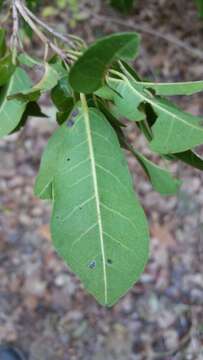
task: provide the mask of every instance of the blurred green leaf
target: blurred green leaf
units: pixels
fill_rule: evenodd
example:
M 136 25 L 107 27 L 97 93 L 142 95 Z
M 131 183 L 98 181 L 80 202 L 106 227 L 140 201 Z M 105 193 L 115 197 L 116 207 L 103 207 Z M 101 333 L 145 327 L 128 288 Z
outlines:
M 199 16 L 203 18 L 203 0 L 195 0 L 197 7 L 198 8 Z
M 4 56 L 6 52 L 6 33 L 5 29 L 1 28 L 0 29 L 0 58 Z
M 134 5 L 135 0 L 111 0 L 111 5 L 122 12 L 127 13 L 133 8 L 133 3 Z

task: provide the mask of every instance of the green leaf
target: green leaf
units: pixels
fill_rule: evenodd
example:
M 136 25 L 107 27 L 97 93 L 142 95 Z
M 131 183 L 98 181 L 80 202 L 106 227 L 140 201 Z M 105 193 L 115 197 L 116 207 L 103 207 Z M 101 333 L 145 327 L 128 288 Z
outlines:
M 203 91 L 203 81 L 196 81 L 192 82 L 187 82 L 167 83 L 157 83 L 143 82 L 141 83 L 145 88 L 154 90 L 157 95 L 169 96 L 180 95 L 190 95 Z
M 42 94 L 49 91 L 55 87 L 60 79 L 60 75 L 57 72 L 52 66 L 47 63 L 45 63 L 45 69 L 44 74 L 41 80 L 31 88 L 29 89 L 24 90 L 10 96 L 11 99 L 14 98 L 21 100 L 34 101 L 36 101 L 39 97 Z
M 111 0 L 111 5 L 117 9 L 125 13 L 127 13 L 131 10 L 133 6 L 134 0 Z
M 128 33 L 117 33 L 103 38 L 99 40 L 88 48 L 80 58 L 76 62 L 73 66 L 70 71 L 69 77 L 70 83 L 72 87 L 76 92 L 88 94 L 94 92 L 104 85 L 104 81 L 107 70 L 114 60 L 120 59 L 132 59 L 137 55 L 140 39 L 139 34 L 130 32 Z
M 4 56 L 6 52 L 6 33 L 5 29 L 1 28 L 0 29 L 0 58 Z
M 5 86 L 1 89 L 0 96 L 0 138 L 12 132 L 17 127 L 20 122 L 24 112 L 26 108 L 27 102 L 23 102 L 16 99 L 8 100 L 8 97 L 13 95 L 14 93 L 28 89 L 32 86 L 31 81 L 28 76 L 23 69 L 17 68 L 16 69 L 9 82 L 7 86 Z
M 150 144 L 151 150 L 163 154 L 177 153 L 185 151 L 195 147 L 203 143 L 203 128 L 201 125 L 203 119 L 185 112 L 180 109 L 165 99 L 153 96 L 138 82 L 130 81 L 126 78 L 126 81 L 113 79 L 108 81 L 109 85 L 122 95 L 120 96 L 115 95 L 114 100 L 119 111 L 130 120 L 138 121 L 143 119 L 142 111 L 140 111 L 142 104 L 150 104 L 157 116 L 157 119 L 152 127 L 153 139 Z M 132 104 L 134 104 L 134 114 Z
M 80 278 L 89 292 L 94 295 L 101 304 L 111 306 L 128 290 L 139 277 L 143 270 L 148 257 L 148 232 L 145 215 L 135 195 L 126 162 L 120 148 L 118 140 L 112 128 L 102 114 L 98 110 L 91 109 L 79 115 L 74 125 L 66 134 L 66 139 L 60 152 L 57 170 L 53 184 L 54 207 L 52 217 L 52 223 L 51 227 L 54 243 L 57 250 L 71 268 Z
M 202 19 L 203 17 L 203 0 L 194 0 L 196 1 L 197 8 L 198 8 L 199 15 Z
M 190 150 L 180 153 L 176 154 L 174 154 L 175 158 L 182 161 L 183 162 L 193 167 L 202 171 L 203 171 L 203 159 L 194 152 Z
M 151 182 L 154 189 L 162 195 L 172 195 L 176 194 L 179 189 L 182 182 L 179 180 L 174 178 L 169 171 L 166 170 L 155 164 L 137 151 L 131 147 L 129 149 L 137 159 L 141 165 L 144 169 Z
M 65 125 L 58 128 L 49 140 L 42 157 L 40 167 L 39 173 L 36 179 L 34 190 L 36 196 L 42 199 L 52 199 L 52 186 L 54 175 L 55 175 L 58 163 L 60 151 L 66 135 L 66 132 L 70 130 Z
M 2 86 L 6 84 L 7 83 L 14 72 L 16 67 L 12 62 L 12 56 L 13 55 L 9 54 L 4 57 L 0 59 L 0 86 Z

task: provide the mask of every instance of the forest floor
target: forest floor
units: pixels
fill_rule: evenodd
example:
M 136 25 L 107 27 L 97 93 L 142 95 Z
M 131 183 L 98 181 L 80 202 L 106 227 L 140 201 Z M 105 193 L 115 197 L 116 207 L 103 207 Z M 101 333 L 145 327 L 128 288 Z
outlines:
M 175 174 L 183 179 L 183 185 L 177 197 L 162 197 L 153 191 L 142 171 L 133 158 L 129 157 L 129 165 L 133 174 L 135 186 L 150 222 L 151 234 L 151 254 L 149 263 L 139 282 L 133 288 L 117 305 L 110 309 L 103 308 L 83 290 L 82 285 L 63 263 L 53 249 L 48 225 L 50 217 L 50 204 L 36 199 L 33 194 L 33 183 L 38 170 L 41 154 L 48 138 L 55 128 L 53 108 L 48 108 L 50 120 L 31 120 L 24 131 L 0 142 L 0 315 L 0 343 L 12 343 L 23 349 L 29 360 L 151 360 L 203 360 L 203 175 L 199 172 L 181 164 L 173 164 L 171 168 Z M 114 31 L 129 30 L 127 23 L 152 29 L 159 33 L 172 37 L 172 42 L 168 42 L 148 33 L 143 33 L 142 49 L 141 54 L 135 65 L 142 75 L 151 79 L 169 81 L 192 80 L 203 79 L 203 56 L 181 48 L 174 43 L 174 38 L 180 39 L 184 44 L 203 49 L 203 20 L 198 19 L 193 2 L 177 1 L 154 0 L 146 2 L 140 1 L 134 13 L 126 18 L 113 11 L 103 7 L 99 12 L 77 25 L 76 31 L 92 41 L 97 36 Z M 174 99 L 186 110 L 198 115 L 203 114 L 202 94 L 188 98 Z M 137 138 L 131 125 L 128 132 L 130 138 L 142 152 L 149 154 L 143 137 Z M 115 24 L 109 17 L 119 20 L 123 25 Z

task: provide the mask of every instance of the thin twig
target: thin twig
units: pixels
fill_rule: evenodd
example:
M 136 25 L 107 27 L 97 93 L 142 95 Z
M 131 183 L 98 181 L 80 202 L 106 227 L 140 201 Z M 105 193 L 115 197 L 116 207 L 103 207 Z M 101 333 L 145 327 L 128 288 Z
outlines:
M 68 44 L 71 47 L 75 49 L 77 48 L 73 41 L 72 41 L 67 37 L 53 29 L 51 27 L 36 16 L 24 5 L 22 5 L 27 14 L 39 25 L 47 31 L 53 36 L 56 38 L 57 38 L 63 42 Z M 69 37 L 74 37 L 79 43 L 79 38 L 69 35 L 71 36 Z M 81 43 L 82 45 L 82 41 L 81 39 Z
M 203 51 L 197 48 L 191 46 L 185 43 L 179 39 L 169 34 L 164 34 L 157 31 L 149 28 L 143 25 L 135 24 L 130 21 L 123 21 L 119 19 L 116 19 L 112 17 L 108 16 L 93 14 L 93 17 L 104 22 L 105 20 L 105 22 L 109 21 L 110 23 L 114 23 L 121 26 L 133 29 L 136 31 L 139 31 L 156 37 L 171 43 L 177 47 L 181 48 L 187 51 L 192 55 L 202 60 L 203 58 Z
M 12 58 L 14 65 L 16 62 L 17 51 L 18 43 L 18 39 L 19 21 L 18 14 L 15 2 L 15 0 L 13 0 L 12 3 L 12 8 L 13 26 L 13 30 L 11 40 Z
M 35 24 L 24 9 L 20 0 L 14 0 L 15 4 L 16 7 L 21 16 L 22 16 L 27 23 L 34 32 L 44 44 L 49 46 L 55 53 L 59 55 L 62 59 L 66 59 L 68 57 L 72 59 L 73 59 L 73 56 L 65 53 L 65 52 L 56 45 L 51 42 L 45 35 Z

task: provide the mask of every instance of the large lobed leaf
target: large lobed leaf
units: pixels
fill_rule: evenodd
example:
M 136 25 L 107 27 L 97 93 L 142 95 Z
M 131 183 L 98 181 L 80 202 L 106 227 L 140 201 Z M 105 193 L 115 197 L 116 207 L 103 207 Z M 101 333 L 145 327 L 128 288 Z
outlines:
M 51 226 L 54 243 L 57 250 L 74 272 L 80 277 L 88 291 L 95 296 L 100 303 L 109 306 L 113 305 L 133 284 L 139 277 L 143 270 L 148 257 L 148 242 L 149 238 L 146 220 L 144 213 L 137 198 L 134 194 L 131 180 L 126 162 L 120 148 L 118 140 L 113 130 L 103 115 L 97 110 L 91 109 L 86 114 L 80 113 L 73 127 L 69 128 L 63 126 L 51 140 L 47 154 L 47 163 L 45 156 L 40 170 L 41 184 L 37 190 L 45 189 L 49 187 L 50 182 L 52 182 L 52 194 L 54 201 L 54 206 Z M 56 164 L 55 170 L 50 167 L 51 152 L 56 153 L 57 149 L 59 156 L 53 160 Z M 62 131 L 63 135 L 60 148 L 58 140 Z

